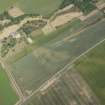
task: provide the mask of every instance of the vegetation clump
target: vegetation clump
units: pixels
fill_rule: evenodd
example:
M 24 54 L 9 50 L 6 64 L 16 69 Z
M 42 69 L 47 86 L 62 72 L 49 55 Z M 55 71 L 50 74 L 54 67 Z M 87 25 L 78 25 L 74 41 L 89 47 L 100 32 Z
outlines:
M 46 21 L 40 20 L 36 20 L 32 21 L 27 21 L 27 23 L 22 26 L 21 29 L 22 30 L 27 34 L 29 34 L 36 30 L 41 28 L 45 26 L 47 23 Z
M 11 36 L 7 37 L 9 38 L 4 38 L 3 42 L 2 40 L 1 52 L 0 52 L 2 57 L 3 57 L 8 53 L 10 49 L 14 47 L 16 44 L 16 39 Z
M 94 1 L 92 0 L 64 0 L 62 4 L 60 5 L 60 9 L 61 9 L 71 4 L 73 4 L 81 10 L 84 14 L 88 14 L 89 13 L 96 8 L 94 4 Z

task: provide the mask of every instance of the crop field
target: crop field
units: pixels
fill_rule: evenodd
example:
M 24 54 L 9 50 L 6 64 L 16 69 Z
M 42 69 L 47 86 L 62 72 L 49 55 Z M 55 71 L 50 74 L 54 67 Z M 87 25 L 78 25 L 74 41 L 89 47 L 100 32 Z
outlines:
M 105 105 L 105 40 L 104 43 L 103 43 L 95 48 L 83 57 L 80 59 L 75 63 L 75 67 L 80 73 L 84 78 L 90 86 L 94 92 L 100 100 L 101 101 L 101 105 Z
M 45 15 L 51 14 L 53 12 L 57 9 L 58 9 L 60 4 L 61 4 L 63 0 L 18 0 L 16 4 L 16 5 L 22 9 L 25 13 L 35 13 Z
M 0 13 L 7 9 L 8 8 L 16 2 L 18 0 L 0 0 Z
M 34 104 L 39 105 L 86 105 L 84 104 L 89 105 L 99 105 L 99 102 L 96 97 L 93 93 L 89 87 L 81 77 L 78 72 L 73 69 L 74 70 L 69 69 L 68 71 L 66 68 L 66 70 L 58 75 L 57 75 L 54 77 L 44 85 L 43 85 L 37 93 L 32 97 L 31 98 L 31 99 L 25 102 L 24 105 L 36 105 Z
M 7 76 L 7 74 L 6 74 L 0 64 L 0 105 L 13 105 L 18 101 L 18 97 L 17 96 L 10 85 L 10 82 Z
M 64 34 L 64 38 L 63 36 L 61 37 L 59 36 L 47 43 L 42 45 L 36 49 L 31 53 L 19 60 L 18 60 L 11 65 L 13 69 L 13 71 L 12 71 L 18 83 L 22 90 L 25 95 L 29 95 L 35 90 L 44 82 L 49 79 L 53 75 L 60 70 L 69 62 L 70 62 L 84 52 L 94 45 L 100 41 L 105 38 L 105 31 L 103 27 L 105 27 L 105 20 L 102 21 L 86 29 L 82 32 L 75 34 L 76 35 L 71 34 L 71 36 L 69 33 L 68 36 Z M 73 37 L 71 37 L 72 35 L 73 35 Z

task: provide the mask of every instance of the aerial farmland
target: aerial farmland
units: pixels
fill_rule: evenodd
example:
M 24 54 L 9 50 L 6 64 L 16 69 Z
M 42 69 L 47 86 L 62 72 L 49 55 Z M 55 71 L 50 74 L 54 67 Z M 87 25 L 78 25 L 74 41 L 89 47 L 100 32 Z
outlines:
M 105 65 L 104 46 L 105 40 L 105 0 L 13 0 L 4 0 L 0 2 L 0 105 L 70 105 L 105 105 L 105 82 L 104 84 L 105 78 L 104 79 Z
M 33 13 L 45 15 L 50 15 L 55 12 L 53 11 L 56 11 L 56 8 L 57 10 L 60 4 L 61 4 L 63 0 L 37 0 L 39 1 L 35 0 L 19 0 L 16 2 L 16 6 L 17 6 L 22 9 L 25 13 Z

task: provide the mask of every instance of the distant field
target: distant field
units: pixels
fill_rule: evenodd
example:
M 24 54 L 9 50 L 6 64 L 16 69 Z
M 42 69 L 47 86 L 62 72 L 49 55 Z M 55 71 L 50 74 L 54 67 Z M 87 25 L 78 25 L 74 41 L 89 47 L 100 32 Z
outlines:
M 10 85 L 10 82 L 7 76 L 7 75 L 2 68 L 0 64 L 0 105 L 13 105 L 18 101 L 18 97 L 17 96 L 13 90 Z
M 17 0 L 0 0 L 0 14 L 2 12 L 14 4 Z
M 45 15 L 51 14 L 53 12 L 57 9 L 58 9 L 60 4 L 61 4 L 63 0 L 20 0 L 18 1 L 17 1 L 16 5 L 20 7 L 25 13 L 36 13 L 40 14 Z
M 76 64 L 75 68 L 77 69 L 87 82 L 93 90 L 102 103 L 101 104 L 101 105 L 105 105 L 105 41 L 104 43 L 100 45 L 91 51 L 85 56 L 78 60 L 75 64 Z
M 82 53 L 104 38 L 105 38 L 105 31 L 103 27 L 105 27 L 105 25 L 104 21 L 102 21 L 89 28 L 88 29 L 72 38 L 69 37 L 74 34 L 70 34 L 71 27 L 66 30 L 67 29 L 62 30 L 62 34 L 60 33 L 58 33 L 58 37 L 56 37 L 51 41 L 50 41 L 47 43 L 42 44 L 31 53 L 27 55 L 13 63 L 12 64 L 14 76 L 15 76 L 18 83 L 22 90 L 24 94 L 28 93 L 28 94 L 32 92 L 36 89 L 44 82 L 47 80 L 58 71 L 62 69 L 66 64 L 74 59 Z M 43 43 L 43 40 L 47 42 L 50 39 L 48 38 L 47 40 L 43 39 L 40 43 Z M 54 33 L 53 34 L 54 36 Z

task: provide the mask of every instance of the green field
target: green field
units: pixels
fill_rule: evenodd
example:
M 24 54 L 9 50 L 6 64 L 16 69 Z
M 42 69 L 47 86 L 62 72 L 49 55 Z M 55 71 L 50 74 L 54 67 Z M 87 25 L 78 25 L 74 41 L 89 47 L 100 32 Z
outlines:
M 2 12 L 14 4 L 17 0 L 0 0 L 0 14 Z
M 13 105 L 18 101 L 18 97 L 17 96 L 10 85 L 10 82 L 7 76 L 7 75 L 2 68 L 0 64 L 0 105 Z
M 50 13 L 54 12 L 57 8 L 58 10 L 59 5 L 61 4 L 63 0 L 20 0 L 18 1 L 17 1 L 16 5 L 20 7 L 25 13 L 36 13 L 44 15 L 52 14 Z
M 60 8 L 63 8 L 67 6 L 68 5 L 73 4 L 81 10 L 84 14 L 88 14 L 89 13 L 96 8 L 94 4 L 93 5 L 92 0 L 81 0 L 83 1 L 79 0 L 63 0 L 62 4 L 61 4 Z
M 52 14 L 54 11 L 58 9 L 63 0 L 0 0 L 0 12 L 2 12 L 9 8 L 10 7 L 14 5 L 18 6 L 20 8 L 26 13 L 33 13 L 38 14 L 47 15 L 47 16 Z
M 94 92 L 100 100 L 102 102 L 101 105 L 105 105 L 105 42 L 103 43 L 91 51 L 85 56 L 78 60 L 75 64 L 76 64 L 75 68 L 77 69 L 87 82 L 90 86 Z
M 105 25 L 104 21 L 102 21 L 89 28 L 88 29 L 72 38 L 68 38 L 69 36 L 73 34 L 70 34 L 71 27 L 66 30 L 67 29 L 62 30 L 62 34 L 60 33 L 59 32 L 58 37 L 56 37 L 52 40 L 49 41 L 51 42 L 47 42 L 49 39 L 49 37 L 47 41 L 43 39 L 44 40 L 37 41 L 41 43 L 42 43 L 42 44 L 35 49 L 34 50 L 33 52 L 17 60 L 10 65 L 14 68 L 13 69 L 12 71 L 17 81 L 23 92 L 23 93 L 27 94 L 27 89 L 30 93 L 32 92 L 38 88 L 42 83 L 49 79 L 53 75 L 60 70 L 69 62 L 70 62 L 82 53 L 91 47 L 104 38 L 105 38 L 105 31 L 103 27 L 105 27 Z M 66 38 L 67 40 L 65 41 L 64 39 Z M 43 43 L 42 42 L 44 42 L 44 45 Z M 52 38 L 51 36 L 50 38 Z M 45 43 L 46 42 L 48 43 Z

